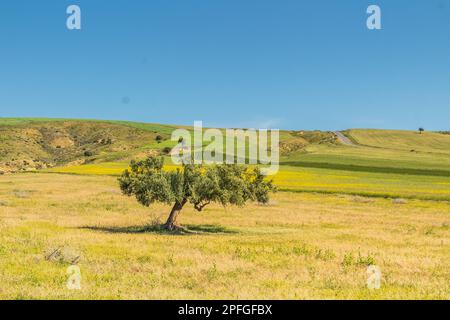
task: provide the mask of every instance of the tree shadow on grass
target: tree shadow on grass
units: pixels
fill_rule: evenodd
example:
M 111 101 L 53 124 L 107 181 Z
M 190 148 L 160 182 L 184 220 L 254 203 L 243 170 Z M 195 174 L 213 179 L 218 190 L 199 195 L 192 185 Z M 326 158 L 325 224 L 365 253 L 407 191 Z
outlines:
M 189 225 L 191 224 L 184 226 L 190 231 L 195 233 L 214 234 L 218 234 L 216 233 L 223 234 L 235 234 L 240 233 L 236 230 L 235 230 L 218 225 Z
M 132 226 L 124 227 L 114 227 L 92 226 L 84 226 L 79 229 L 83 229 L 108 233 L 115 233 L 138 234 L 152 233 L 156 234 L 177 235 L 188 235 L 211 234 L 236 234 L 239 232 L 219 225 L 183 225 L 183 227 L 172 231 L 163 228 L 163 225 L 159 224 L 153 224 L 151 225 Z

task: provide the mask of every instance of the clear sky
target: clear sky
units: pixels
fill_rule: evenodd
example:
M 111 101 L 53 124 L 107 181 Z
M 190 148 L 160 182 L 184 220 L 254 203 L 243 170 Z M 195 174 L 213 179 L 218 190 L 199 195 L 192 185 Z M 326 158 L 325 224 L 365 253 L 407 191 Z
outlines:
M 49 117 L 113 119 L 180 124 L 193 124 L 193 120 L 203 120 L 206 127 L 248 127 L 334 130 L 358 127 L 408 129 L 417 129 L 420 125 L 430 130 L 450 129 L 450 0 L 326 0 L 112 0 L 84 0 L 80 1 L 50 0 L 3 0 L 0 5 L 0 117 Z M 66 27 L 66 7 L 71 4 L 80 5 L 82 12 L 82 31 L 69 31 Z M 366 28 L 366 10 L 369 4 L 378 4 L 382 11 L 382 30 L 372 32 Z

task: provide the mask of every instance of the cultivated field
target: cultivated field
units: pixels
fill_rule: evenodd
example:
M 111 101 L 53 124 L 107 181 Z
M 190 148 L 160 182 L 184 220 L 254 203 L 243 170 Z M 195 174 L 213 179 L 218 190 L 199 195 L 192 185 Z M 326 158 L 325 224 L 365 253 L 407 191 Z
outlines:
M 220 298 L 241 299 L 316 299 L 320 298 L 367 299 L 450 299 L 449 281 L 450 277 L 450 203 L 446 201 L 407 200 L 403 201 L 347 195 L 279 192 L 268 206 L 251 205 L 243 209 L 212 206 L 200 215 L 188 207 L 179 221 L 193 232 L 181 235 L 160 233 L 151 224 L 166 217 L 169 206 L 140 207 L 134 200 L 120 195 L 115 177 L 50 174 L 17 174 L 0 176 L 0 299 L 98 298 L 165 299 L 216 299 Z M 67 267 L 78 257 L 82 276 L 81 291 L 66 289 Z M 379 290 L 366 289 L 367 265 L 378 265 L 382 273 L 382 284 Z M 60 248 L 61 255 L 47 259 L 56 248 Z

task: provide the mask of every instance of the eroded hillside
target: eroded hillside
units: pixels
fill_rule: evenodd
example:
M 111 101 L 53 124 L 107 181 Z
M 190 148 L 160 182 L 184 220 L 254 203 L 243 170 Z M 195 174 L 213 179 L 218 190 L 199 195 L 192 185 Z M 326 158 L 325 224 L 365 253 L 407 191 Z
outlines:
M 142 157 L 149 155 L 163 155 L 168 153 L 175 143 L 170 140 L 170 133 L 177 127 L 173 126 L 123 122 L 101 121 L 65 120 L 24 120 L 0 119 L 0 172 L 28 171 L 59 166 L 123 160 Z M 337 140 L 332 132 L 308 131 L 282 131 L 280 135 L 280 147 L 282 155 L 287 155 L 293 152 L 300 151 L 310 144 L 333 144 Z
M 66 121 L 61 122 L 55 122 L 33 123 L 15 126 L 0 126 L 0 170 L 4 172 L 19 170 L 31 170 L 45 168 L 72 163 L 87 163 L 99 160 L 105 160 L 113 158 L 124 158 L 139 151 L 147 145 L 155 143 L 157 137 L 161 140 L 168 139 L 167 134 L 142 130 L 128 126 L 108 123 L 98 122 Z

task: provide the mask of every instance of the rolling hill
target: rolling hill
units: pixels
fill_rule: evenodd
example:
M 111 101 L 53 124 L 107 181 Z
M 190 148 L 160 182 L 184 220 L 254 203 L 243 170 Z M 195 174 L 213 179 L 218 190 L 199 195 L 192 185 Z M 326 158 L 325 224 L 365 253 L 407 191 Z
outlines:
M 450 176 L 450 135 L 442 133 L 426 132 L 421 134 L 413 131 L 387 130 L 356 129 L 344 131 L 345 135 L 357 146 L 351 146 L 340 144 L 310 144 L 300 151 L 281 156 L 281 162 L 286 165 L 294 166 L 370 172 L 378 172 L 443 176 Z
M 83 121 L 43 121 L 39 120 L 18 122 L 6 121 L 0 127 L 0 170 L 7 171 L 21 171 L 47 168 L 75 163 L 81 164 L 96 161 L 109 161 L 133 156 L 152 148 L 152 144 L 156 144 L 156 138 L 160 137 L 161 141 L 168 139 L 167 126 L 148 126 L 147 130 L 130 125 L 105 122 Z
M 450 156 L 447 152 L 446 145 L 450 140 L 449 134 L 426 132 L 422 134 L 411 131 L 377 130 L 359 129 L 342 132 L 356 145 L 341 144 L 333 132 L 311 131 L 280 131 L 281 168 L 279 173 L 274 176 L 274 181 L 281 191 L 333 193 L 374 197 L 440 200 L 450 201 Z M 175 143 L 169 140 L 172 131 L 181 126 L 114 121 L 79 120 L 61 119 L 0 119 L 0 129 L 2 142 L 0 146 L 0 166 L 4 172 L 31 171 L 85 175 L 120 175 L 128 166 L 130 160 L 151 155 L 165 155 Z M 171 164 L 168 156 L 166 164 Z M 182 127 L 190 131 L 190 127 Z
M 83 165 L 108 163 L 115 167 L 115 163 L 122 163 L 121 168 L 132 159 L 153 155 L 166 155 L 175 144 L 170 138 L 172 131 L 178 128 L 193 129 L 185 126 L 154 124 L 120 121 L 65 119 L 0 118 L 0 172 L 29 171 L 59 167 L 70 167 Z M 450 176 L 450 135 L 436 132 L 425 132 L 421 134 L 413 131 L 358 129 L 353 129 L 342 132 L 357 146 L 346 145 L 339 142 L 334 133 L 321 131 L 280 131 L 281 164 L 288 167 L 296 167 L 352 171 L 435 176 Z
M 29 171 L 63 166 L 122 161 L 128 161 L 134 158 L 140 158 L 150 155 L 165 155 L 175 144 L 170 138 L 172 131 L 178 128 L 192 129 L 190 127 L 117 121 L 80 120 L 66 119 L 34 119 L 30 118 L 16 119 L 8 119 L 2 118 L 0 122 L 0 172 Z M 280 136 L 280 146 L 282 154 L 287 156 L 300 150 L 304 150 L 307 145 L 336 144 L 336 139 L 333 133 L 316 131 L 309 132 L 291 131 L 281 131 Z
M 434 154 L 439 153 L 450 155 L 450 135 L 436 132 L 424 132 L 422 133 L 411 131 L 392 130 L 355 129 L 351 130 L 347 130 L 346 134 L 356 143 L 363 146 L 373 147 L 385 149 L 406 151 L 411 152 L 415 152 L 430 153 Z

